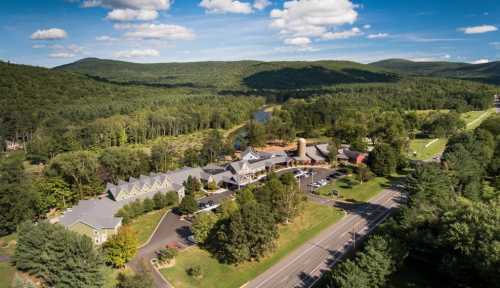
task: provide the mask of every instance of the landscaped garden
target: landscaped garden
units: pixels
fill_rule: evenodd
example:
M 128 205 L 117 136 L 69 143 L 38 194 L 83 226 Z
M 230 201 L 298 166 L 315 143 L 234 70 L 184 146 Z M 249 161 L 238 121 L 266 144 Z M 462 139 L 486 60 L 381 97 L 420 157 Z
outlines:
M 279 230 L 279 237 L 276 250 L 269 255 L 258 262 L 245 262 L 236 266 L 235 265 L 221 264 L 206 251 L 196 247 L 191 248 L 180 253 L 175 259 L 176 263 L 174 267 L 160 270 L 161 272 L 172 285 L 177 288 L 190 287 L 218 287 L 222 288 L 239 287 L 257 276 L 276 263 L 288 254 L 310 239 L 317 235 L 322 230 L 339 220 L 344 215 L 341 211 L 333 208 L 313 203 L 306 203 L 303 213 L 299 216 L 291 223 L 287 225 L 280 225 Z M 189 273 L 193 267 L 198 267 L 201 271 L 195 278 L 192 273 Z

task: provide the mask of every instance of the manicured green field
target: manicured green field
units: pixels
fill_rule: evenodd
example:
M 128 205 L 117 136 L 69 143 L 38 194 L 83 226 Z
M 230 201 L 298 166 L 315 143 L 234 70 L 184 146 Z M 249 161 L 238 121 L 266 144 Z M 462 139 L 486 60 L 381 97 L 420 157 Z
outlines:
M 158 224 L 161 218 L 167 210 L 165 208 L 160 210 L 154 211 L 139 217 L 129 224 L 137 233 L 138 238 L 140 245 L 144 245 L 151 235 Z
M 367 201 L 382 191 L 388 183 L 388 181 L 386 178 L 378 177 L 374 178 L 369 181 L 362 184 L 358 184 L 358 182 L 351 177 L 347 177 L 342 179 L 334 181 L 325 186 L 322 187 L 317 190 L 317 194 L 325 196 L 330 195 L 332 190 L 337 190 L 339 193 L 339 198 L 348 201 L 352 201 L 363 202 Z M 336 195 L 331 197 L 337 197 Z
M 434 139 L 415 139 L 410 142 L 410 149 L 409 158 L 413 160 L 428 160 L 437 155 L 441 154 L 444 150 L 446 146 L 447 142 L 447 138 L 441 138 L 434 142 L 433 143 Z
M 293 223 L 280 227 L 280 237 L 277 244 L 277 248 L 272 254 L 258 262 L 250 262 L 241 264 L 236 266 L 221 264 L 207 252 L 196 247 L 194 247 L 182 252 L 176 257 L 176 264 L 174 267 L 161 270 L 161 272 L 175 288 L 198 287 L 237 288 L 262 273 L 281 259 L 307 241 L 312 238 L 324 229 L 339 220 L 344 214 L 339 210 L 313 203 L 307 203 L 302 215 L 296 218 Z M 200 279 L 195 279 L 187 275 L 186 270 L 195 265 L 200 265 L 204 276 Z
M 478 127 L 482 122 L 483 121 L 487 119 L 489 115 L 491 115 L 494 111 L 494 109 L 488 109 L 490 110 L 482 111 L 473 111 L 467 112 L 462 114 L 461 117 L 466 123 L 466 129 L 468 130 L 472 130 Z

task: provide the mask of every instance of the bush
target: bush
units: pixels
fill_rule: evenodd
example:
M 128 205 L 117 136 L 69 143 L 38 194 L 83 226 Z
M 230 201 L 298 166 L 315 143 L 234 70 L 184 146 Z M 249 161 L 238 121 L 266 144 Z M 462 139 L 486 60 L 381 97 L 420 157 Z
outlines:
M 167 248 L 159 250 L 155 253 L 157 254 L 158 261 L 163 264 L 164 263 L 168 263 L 178 255 L 178 253 L 177 249 L 173 248 Z
M 153 211 L 155 207 L 154 202 L 152 199 L 148 198 L 143 200 L 143 209 L 145 213 L 147 213 Z
M 203 276 L 203 272 L 200 265 L 194 265 L 186 270 L 187 274 L 192 277 L 195 278 L 202 278 Z

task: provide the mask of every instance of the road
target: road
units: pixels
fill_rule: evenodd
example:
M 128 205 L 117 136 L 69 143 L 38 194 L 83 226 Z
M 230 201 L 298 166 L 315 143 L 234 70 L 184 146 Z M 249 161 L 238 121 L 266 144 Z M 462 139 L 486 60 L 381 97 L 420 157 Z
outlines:
M 500 113 L 500 95 L 495 95 L 495 103 L 496 113 Z
M 167 244 L 175 242 L 181 246 L 186 247 L 193 244 L 186 239 L 191 234 L 190 230 L 191 222 L 184 220 L 182 220 L 180 216 L 172 212 L 168 212 L 162 219 L 149 242 L 139 250 L 133 260 L 128 263 L 128 266 L 137 272 L 143 271 L 145 269 L 151 271 L 156 288 L 171 288 L 170 284 L 151 266 L 150 260 L 155 257 L 155 252 L 160 249 L 165 247 Z M 212 200 L 215 203 L 219 203 L 232 195 L 231 190 L 223 193 L 214 194 L 199 200 L 198 203 L 205 203 Z
M 278 287 L 282 288 L 291 287 L 311 287 L 321 276 L 325 272 L 355 246 L 356 239 L 361 239 L 368 234 L 389 215 L 393 209 L 399 206 L 401 199 L 401 195 L 398 191 L 387 189 L 382 192 L 365 204 L 351 204 L 343 203 L 341 208 L 347 211 L 347 215 L 336 224 L 325 230 L 319 235 L 302 246 L 259 276 L 245 285 L 245 288 L 271 288 Z

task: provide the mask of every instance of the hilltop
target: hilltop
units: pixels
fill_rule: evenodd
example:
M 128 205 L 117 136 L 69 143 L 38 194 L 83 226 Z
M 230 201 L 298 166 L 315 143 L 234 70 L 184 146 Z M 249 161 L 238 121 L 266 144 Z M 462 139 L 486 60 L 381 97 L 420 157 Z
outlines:
M 418 62 L 402 59 L 389 59 L 371 63 L 370 66 L 384 69 L 395 72 L 414 75 L 455 78 L 478 81 L 493 84 L 500 84 L 500 63 L 499 61 L 482 64 L 456 63 L 452 62 Z
M 254 89 L 295 89 L 328 86 L 336 84 L 382 82 L 393 82 L 399 78 L 396 74 L 371 66 L 348 61 L 282 62 L 243 61 L 227 62 L 216 61 L 212 62 L 172 63 L 142 64 L 93 58 L 87 58 L 76 62 L 54 68 L 56 69 L 80 73 L 102 80 L 120 83 L 158 85 L 156 86 L 231 89 L 249 88 Z

